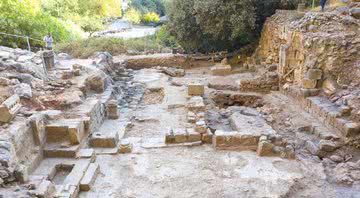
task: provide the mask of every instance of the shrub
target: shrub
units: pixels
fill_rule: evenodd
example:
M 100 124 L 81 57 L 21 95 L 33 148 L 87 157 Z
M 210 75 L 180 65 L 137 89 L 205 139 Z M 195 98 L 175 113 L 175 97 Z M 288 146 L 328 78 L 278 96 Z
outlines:
M 154 12 L 150 12 L 145 14 L 142 16 L 142 22 L 147 23 L 158 23 L 160 20 L 160 16 Z
M 105 37 L 99 38 L 92 38 L 73 41 L 62 43 L 55 45 L 55 52 L 64 52 L 70 54 L 74 57 L 83 58 L 87 58 L 91 56 L 96 52 L 102 51 L 106 51 L 114 55 L 118 55 L 126 53 L 129 50 L 134 50 L 140 52 L 149 51 L 153 51 L 157 52 L 163 47 L 159 44 L 154 36 L 150 36 L 142 38 L 137 38 L 125 40 L 120 38 L 109 38 Z
M 139 24 L 141 21 L 141 16 L 140 12 L 139 12 L 136 10 L 132 8 L 128 10 L 125 14 L 125 18 L 132 22 L 134 24 Z
M 178 45 L 174 36 L 171 36 L 167 26 L 165 25 L 158 30 L 155 36 L 157 41 L 161 46 L 173 48 L 178 46 Z
M 2 0 L 0 3 L 0 32 L 7 32 L 5 33 L 27 36 L 41 40 L 48 32 L 51 32 L 55 41 L 65 41 L 75 37 L 62 21 L 49 15 L 40 12 L 36 12 L 29 4 L 19 0 Z M 3 45 L 13 47 L 27 47 L 26 39 L 22 39 L 4 36 L 1 36 L 0 45 Z M 44 44 L 38 41 L 30 40 L 32 46 L 41 46 Z

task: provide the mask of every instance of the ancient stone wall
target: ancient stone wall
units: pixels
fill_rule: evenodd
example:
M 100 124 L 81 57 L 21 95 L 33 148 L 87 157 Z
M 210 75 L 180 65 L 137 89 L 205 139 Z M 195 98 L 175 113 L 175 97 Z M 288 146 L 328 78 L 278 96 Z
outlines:
M 359 54 L 360 43 L 359 20 L 346 14 L 339 13 L 339 9 L 332 12 L 316 12 L 300 13 L 296 11 L 277 11 L 275 15 L 268 19 L 264 27 L 259 46 L 251 60 L 258 64 L 262 62 L 275 63 L 279 63 L 278 72 L 281 78 L 287 78 L 295 84 L 301 86 L 309 69 L 321 69 L 324 75 L 315 87 L 319 88 L 324 80 L 328 79 L 336 82 L 340 85 L 348 85 L 359 82 L 359 77 L 360 72 L 357 61 Z

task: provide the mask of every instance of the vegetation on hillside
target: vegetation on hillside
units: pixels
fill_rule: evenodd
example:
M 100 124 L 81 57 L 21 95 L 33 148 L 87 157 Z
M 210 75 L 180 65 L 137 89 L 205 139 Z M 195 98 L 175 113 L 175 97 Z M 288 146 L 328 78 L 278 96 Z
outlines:
M 64 52 L 70 54 L 74 57 L 81 58 L 87 58 L 93 55 L 95 52 L 104 51 L 111 53 L 113 55 L 118 55 L 126 53 L 132 51 L 136 53 L 147 52 L 151 52 L 158 53 L 162 52 L 164 48 L 177 46 L 175 40 L 171 40 L 169 35 L 164 35 L 166 32 L 159 31 L 159 34 L 154 35 L 141 38 L 126 39 L 105 37 L 95 38 L 91 38 L 73 41 L 58 44 L 55 50 L 58 52 Z
M 144 23 L 155 23 L 159 22 L 161 16 L 164 16 L 166 13 L 165 4 L 165 0 L 131 0 L 129 4 L 129 7 L 125 14 L 125 17 L 133 23 L 135 24 Z
M 266 17 L 273 15 L 275 10 L 280 8 L 285 9 L 295 9 L 300 0 L 230 0 L 226 1 L 220 0 L 174 0 L 168 3 L 168 14 L 170 21 L 168 25 L 170 32 L 177 40 L 186 51 L 193 52 L 197 51 L 204 52 L 227 50 L 234 50 L 257 40 L 259 36 Z
M 48 32 L 52 33 L 55 42 L 75 40 L 85 36 L 84 31 L 90 34 L 96 31 L 102 29 L 102 19 L 109 17 L 117 17 L 121 16 L 121 0 L 0 0 L 0 32 L 27 36 L 41 40 Z M 26 46 L 26 40 L 0 35 L 0 45 L 16 47 Z M 36 45 L 40 46 L 43 43 L 31 40 L 31 45 Z

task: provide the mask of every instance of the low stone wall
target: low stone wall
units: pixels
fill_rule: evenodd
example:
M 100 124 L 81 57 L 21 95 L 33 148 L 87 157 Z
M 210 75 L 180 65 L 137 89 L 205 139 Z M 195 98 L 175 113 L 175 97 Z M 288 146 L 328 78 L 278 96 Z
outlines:
M 280 90 L 285 94 L 295 99 L 300 106 L 305 110 L 320 120 L 323 124 L 329 128 L 333 129 L 340 135 L 344 138 L 353 138 L 360 135 L 360 124 L 354 122 L 350 120 L 346 117 L 347 110 L 333 104 L 328 99 L 324 97 L 316 96 L 305 97 L 302 92 L 298 88 L 294 87 L 288 87 L 290 88 Z

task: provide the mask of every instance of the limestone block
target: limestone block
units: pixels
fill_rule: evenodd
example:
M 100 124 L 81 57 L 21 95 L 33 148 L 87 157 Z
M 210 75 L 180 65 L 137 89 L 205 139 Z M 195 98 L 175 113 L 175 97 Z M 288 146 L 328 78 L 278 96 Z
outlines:
M 39 185 L 36 190 L 35 193 L 36 197 L 43 198 L 47 198 L 52 196 L 55 191 L 55 186 L 51 181 L 47 180 L 43 180 Z
M 302 81 L 303 88 L 308 89 L 315 89 L 317 85 L 317 80 L 315 80 L 304 78 Z
M 7 123 L 11 121 L 16 115 L 20 109 L 21 108 L 20 99 L 18 95 L 16 94 L 14 94 L 6 100 L 0 105 L 0 122 L 3 122 Z
M 193 84 L 189 84 L 188 87 L 188 95 L 193 96 L 203 96 L 204 94 L 204 85 L 199 83 L 191 83 Z
M 90 159 L 92 163 L 93 162 L 96 160 L 96 154 L 94 150 L 95 149 L 80 149 L 77 154 L 77 158 L 79 158 Z
M 107 114 L 109 119 L 117 119 L 119 118 L 118 111 L 118 107 L 117 102 L 116 100 L 113 100 L 109 101 L 109 102 L 107 106 Z
M 46 136 L 45 138 L 46 133 L 45 130 L 45 126 L 46 120 L 45 115 L 41 114 L 34 114 L 29 118 L 32 129 L 34 140 L 36 145 L 42 145 L 46 142 L 45 141 Z
M 15 86 L 15 90 L 14 90 L 15 92 L 19 97 L 28 99 L 32 98 L 32 90 L 30 85 L 25 83 L 21 83 L 16 85 Z
M 126 139 L 122 140 L 120 144 L 119 153 L 125 154 L 126 153 L 131 153 L 132 151 L 132 146 L 133 148 L 132 144 L 127 140 Z
M 71 70 L 67 71 L 63 71 L 62 74 L 61 78 L 64 79 L 64 80 L 73 78 L 74 74 L 75 73 Z
M 52 158 L 75 158 L 77 155 L 78 150 L 79 152 L 79 145 L 69 146 L 60 145 L 56 145 L 50 144 L 51 145 L 46 145 L 43 152 L 45 157 Z
M 201 141 L 201 134 L 196 132 L 194 132 L 196 131 L 192 129 L 188 129 L 187 132 L 187 142 L 196 142 Z
M 336 82 L 330 79 L 326 79 L 322 84 L 322 88 L 324 92 L 328 95 L 330 95 L 334 94 L 337 90 L 338 86 Z
M 19 183 L 24 183 L 28 181 L 29 179 L 28 171 L 26 166 L 24 165 L 18 164 L 15 169 L 14 174 L 15 177 L 17 181 L 21 182 Z
M 188 102 L 187 107 L 189 111 L 198 112 L 204 112 L 206 109 L 206 107 L 203 101 L 203 98 L 199 96 L 195 96 L 191 98 L 190 99 Z
M 323 74 L 321 69 L 310 69 L 307 71 L 306 78 L 313 80 L 320 80 L 322 78 L 322 74 Z
M 196 116 L 193 112 L 189 111 L 187 117 L 188 122 L 191 123 L 195 123 L 196 121 Z
M 258 145 L 257 152 L 258 155 L 261 156 L 271 156 L 275 155 L 273 153 L 273 148 L 274 146 L 270 141 L 266 140 L 264 141 L 260 141 Z
M 69 122 L 68 133 L 69 139 L 71 144 L 80 144 L 81 141 L 85 134 L 85 130 L 84 123 L 83 121 L 76 121 L 78 122 L 70 123 Z
M 91 186 L 95 181 L 97 176 L 100 171 L 99 165 L 95 163 L 91 163 L 86 171 L 84 176 L 83 177 L 80 182 L 80 190 L 83 191 L 89 191 L 91 187 Z
M 201 134 L 205 133 L 207 132 L 207 128 L 206 123 L 204 120 L 199 120 L 201 121 L 197 121 L 196 124 L 195 131 Z
M 231 73 L 232 68 L 231 67 L 230 65 L 215 65 L 217 66 L 213 66 L 211 69 L 212 75 L 219 76 L 223 76 L 230 75 Z
M 355 123 L 351 122 L 350 123 L 346 123 L 344 126 L 345 130 L 344 131 L 344 135 L 347 137 L 353 137 L 360 134 L 360 125 L 359 123 Z
M 175 142 L 175 136 L 172 130 L 171 132 L 166 134 L 165 137 L 165 143 L 168 144 L 174 144 Z
M 333 141 L 329 140 L 321 140 L 319 144 L 319 147 L 321 151 L 328 152 L 332 152 L 336 150 L 337 148 L 337 146 Z
M 360 8 L 359 7 L 355 7 L 350 9 L 351 16 L 353 16 L 355 18 L 360 19 Z
M 96 71 L 98 72 L 94 72 L 87 77 L 85 81 L 86 88 L 89 90 L 96 91 L 94 92 L 100 93 L 104 92 L 106 84 L 106 75 L 105 73 L 101 71 Z
M 257 149 L 260 136 L 248 134 L 244 134 L 240 132 L 232 131 L 234 132 L 226 132 L 219 130 L 217 130 L 213 136 L 212 144 L 216 149 L 235 150 L 251 150 L 256 151 Z
M 108 135 L 102 134 L 98 132 L 93 134 L 89 141 L 89 143 L 91 147 L 106 148 L 115 148 L 117 145 L 119 137 L 118 138 L 118 133 L 114 132 L 114 133 Z
M 80 76 L 81 74 L 81 70 L 79 69 L 74 69 L 73 72 L 74 76 Z
M 207 132 L 203 134 L 202 135 L 201 139 L 203 143 L 208 144 L 212 144 L 213 135 L 210 130 L 207 130 Z

